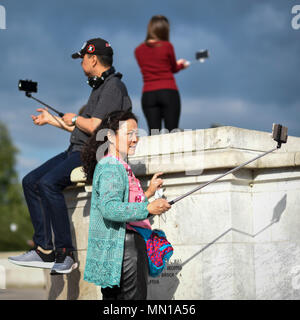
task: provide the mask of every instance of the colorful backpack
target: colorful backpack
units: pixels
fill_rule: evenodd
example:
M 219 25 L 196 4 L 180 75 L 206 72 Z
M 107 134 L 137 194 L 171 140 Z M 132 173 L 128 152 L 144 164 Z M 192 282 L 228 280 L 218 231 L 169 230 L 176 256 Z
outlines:
M 161 230 L 156 229 L 152 230 L 138 227 L 134 226 L 136 230 L 144 239 L 146 243 L 147 252 L 149 264 L 149 272 L 150 276 L 155 277 L 161 273 L 165 267 L 167 261 L 169 260 L 173 253 L 173 248 L 166 238 L 165 233 Z

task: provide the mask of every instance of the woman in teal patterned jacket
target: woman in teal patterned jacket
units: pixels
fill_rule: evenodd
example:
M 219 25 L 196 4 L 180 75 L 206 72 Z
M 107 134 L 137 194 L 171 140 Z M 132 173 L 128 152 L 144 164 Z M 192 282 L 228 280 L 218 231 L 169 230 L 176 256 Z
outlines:
M 130 225 L 137 221 L 147 224 L 149 214 L 160 214 L 169 210 L 170 206 L 165 199 L 158 199 L 149 203 L 147 198 L 151 197 L 162 184 L 163 180 L 158 177 L 161 173 L 154 175 L 146 192 L 141 194 L 141 202 L 129 202 L 130 191 L 129 186 L 129 178 L 137 180 L 124 160 L 130 155 L 134 154 L 138 140 L 137 129 L 137 120 L 134 114 L 128 111 L 116 111 L 106 117 L 90 139 L 82 154 L 83 166 L 88 181 L 92 181 L 93 188 L 92 192 L 87 254 L 84 276 L 84 280 L 95 284 L 101 287 L 103 299 L 122 299 L 129 300 L 146 299 L 147 291 L 148 262 L 145 243 L 143 239 Z M 139 181 L 137 187 L 140 187 Z

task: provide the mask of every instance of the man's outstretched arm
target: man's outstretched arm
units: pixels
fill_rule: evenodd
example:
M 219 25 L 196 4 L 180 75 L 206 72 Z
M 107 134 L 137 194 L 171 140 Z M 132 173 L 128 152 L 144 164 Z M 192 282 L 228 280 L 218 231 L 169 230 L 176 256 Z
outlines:
M 47 108 L 40 108 L 35 111 L 40 112 L 40 114 L 36 116 L 35 115 L 31 115 L 32 118 L 35 125 L 42 126 L 46 124 L 49 124 L 55 127 L 71 132 L 73 131 L 75 127 L 67 125 L 60 117 L 52 115 L 48 110 Z

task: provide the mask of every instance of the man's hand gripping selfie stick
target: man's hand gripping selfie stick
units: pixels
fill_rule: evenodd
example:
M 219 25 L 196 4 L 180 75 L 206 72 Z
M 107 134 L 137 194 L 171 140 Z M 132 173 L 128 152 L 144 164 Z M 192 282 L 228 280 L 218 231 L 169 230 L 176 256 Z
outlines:
M 234 168 L 227 172 L 211 180 L 204 184 L 199 186 L 188 192 L 178 197 L 173 200 L 169 201 L 169 204 L 172 205 L 180 200 L 193 193 L 220 179 L 225 176 L 238 170 L 250 163 L 280 148 L 282 143 L 286 143 L 288 135 L 287 134 L 288 129 L 285 127 L 279 124 L 273 124 L 272 133 L 272 138 L 277 142 L 277 146 L 274 148 L 242 164 L 235 168 Z
M 37 82 L 30 81 L 26 80 L 20 80 L 18 86 L 20 91 L 25 91 L 25 95 L 28 97 L 33 99 L 43 105 L 50 109 L 61 117 L 65 116 L 64 115 L 64 113 L 60 112 L 47 104 L 36 98 L 32 96 L 31 92 L 37 92 Z

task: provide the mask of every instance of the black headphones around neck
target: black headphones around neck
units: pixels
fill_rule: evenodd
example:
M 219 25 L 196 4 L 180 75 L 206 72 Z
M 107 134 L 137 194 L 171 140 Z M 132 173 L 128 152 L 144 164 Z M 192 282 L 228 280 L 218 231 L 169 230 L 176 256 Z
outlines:
M 96 89 L 102 85 L 107 77 L 110 75 L 115 73 L 115 68 L 112 66 L 111 68 L 102 73 L 101 77 L 96 76 L 88 78 L 87 83 L 94 89 Z M 119 72 L 117 75 L 119 76 Z

